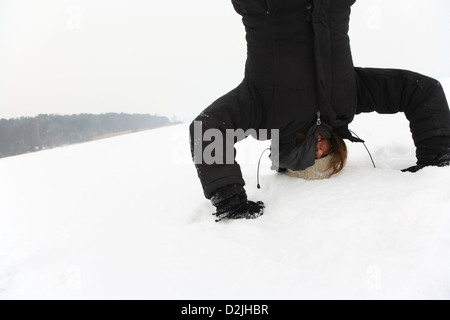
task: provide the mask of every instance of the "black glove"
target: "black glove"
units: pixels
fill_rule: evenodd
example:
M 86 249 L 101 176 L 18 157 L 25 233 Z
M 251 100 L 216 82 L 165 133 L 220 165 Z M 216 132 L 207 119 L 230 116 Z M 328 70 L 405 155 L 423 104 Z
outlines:
M 214 213 L 217 217 L 216 223 L 226 219 L 232 220 L 237 219 L 256 219 L 263 215 L 265 206 L 263 202 L 260 201 L 256 202 L 248 201 L 242 204 L 238 207 L 230 211 L 225 212 L 221 213 Z
M 441 167 L 450 166 L 450 155 L 445 155 L 441 158 L 439 158 L 439 160 L 431 164 L 418 163 L 418 164 L 409 168 L 402 170 L 402 172 L 406 172 L 415 173 L 421 170 L 426 167 L 434 166 L 437 167 Z
M 426 167 L 432 166 L 439 167 L 444 167 L 450 165 L 450 137 L 436 137 L 426 141 L 418 147 L 416 153 L 418 161 L 416 165 L 406 169 L 402 170 L 402 172 L 410 172 L 414 173 Z
M 247 196 L 243 187 L 239 185 L 232 185 L 215 192 L 211 199 L 212 203 L 217 208 L 217 212 L 213 214 L 217 217 L 216 223 L 217 222 L 227 219 L 255 219 L 263 215 L 265 206 L 263 202 L 256 202 L 248 201 Z

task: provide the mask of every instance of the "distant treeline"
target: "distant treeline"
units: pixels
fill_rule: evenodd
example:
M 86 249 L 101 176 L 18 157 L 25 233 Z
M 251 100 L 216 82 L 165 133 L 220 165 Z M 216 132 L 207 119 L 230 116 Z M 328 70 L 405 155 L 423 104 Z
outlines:
M 168 118 L 154 115 L 108 113 L 99 115 L 86 114 L 61 116 L 59 115 L 40 115 L 36 117 L 24 117 L 10 120 L 0 119 L 0 158 L 22 154 L 60 146 L 90 141 L 103 136 L 112 135 L 123 132 L 133 132 L 165 126 L 173 124 Z

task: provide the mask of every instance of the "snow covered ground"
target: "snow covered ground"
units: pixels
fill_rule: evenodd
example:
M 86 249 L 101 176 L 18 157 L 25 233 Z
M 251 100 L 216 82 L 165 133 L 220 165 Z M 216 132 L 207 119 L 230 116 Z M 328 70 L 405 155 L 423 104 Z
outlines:
M 214 210 L 204 198 L 189 154 L 188 125 L 181 125 L 0 160 L 0 299 L 38 298 L 42 299 L 127 298 L 150 299 L 280 299 L 325 298 L 399 299 L 407 298 L 450 299 L 450 168 L 428 168 L 416 174 L 406 174 L 399 171 L 415 163 L 414 148 L 404 115 L 383 116 L 371 114 L 357 117 L 351 128 L 366 141 L 379 168 L 373 169 L 364 147 L 359 144 L 349 144 L 350 152 L 348 166 L 341 174 L 326 181 L 304 181 L 270 172 L 268 158 L 263 162 L 261 191 L 256 189 L 256 165 L 260 152 L 269 144 L 257 142 L 250 138 L 238 145 L 238 158 L 245 176 L 249 198 L 266 202 L 266 214 L 258 220 L 215 223 L 211 214 Z M 450 81 L 443 82 L 450 90 Z

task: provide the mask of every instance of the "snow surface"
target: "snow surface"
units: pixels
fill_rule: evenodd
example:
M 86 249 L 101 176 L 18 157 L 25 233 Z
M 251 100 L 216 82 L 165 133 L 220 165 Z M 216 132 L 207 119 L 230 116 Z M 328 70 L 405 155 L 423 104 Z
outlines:
M 362 144 L 349 144 L 350 153 L 348 165 L 342 173 L 326 181 L 305 181 L 270 172 L 267 156 L 263 162 L 261 191 L 256 189 L 256 163 L 260 153 L 268 144 L 249 139 L 238 144 L 238 157 L 246 180 L 249 198 L 266 202 L 266 214 L 258 220 L 214 222 L 212 206 L 204 199 L 189 152 L 188 125 L 181 125 L 0 160 L 0 299 L 264 299 L 359 298 L 363 299 L 450 298 L 450 187 L 450 168 L 428 168 L 416 174 L 407 174 L 399 171 L 415 163 L 415 152 L 407 122 L 402 114 L 384 116 L 372 114 L 358 116 L 351 128 L 366 141 L 379 168 L 374 169 Z M 442 83 L 450 90 L 450 79 Z

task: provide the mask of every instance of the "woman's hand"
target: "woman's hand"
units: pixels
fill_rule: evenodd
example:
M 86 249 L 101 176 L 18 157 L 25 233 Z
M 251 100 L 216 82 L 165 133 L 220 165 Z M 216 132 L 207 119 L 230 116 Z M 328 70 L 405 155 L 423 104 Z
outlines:
M 237 208 L 233 210 L 226 212 L 222 213 L 218 213 L 212 214 L 217 216 L 216 223 L 226 219 L 230 220 L 241 219 L 256 219 L 263 215 L 265 206 L 263 202 L 259 201 L 257 202 L 247 201 Z

